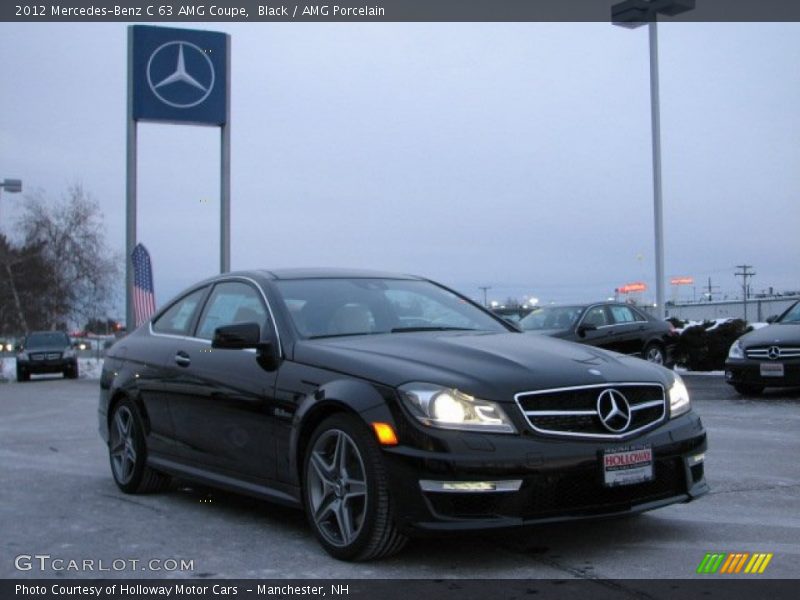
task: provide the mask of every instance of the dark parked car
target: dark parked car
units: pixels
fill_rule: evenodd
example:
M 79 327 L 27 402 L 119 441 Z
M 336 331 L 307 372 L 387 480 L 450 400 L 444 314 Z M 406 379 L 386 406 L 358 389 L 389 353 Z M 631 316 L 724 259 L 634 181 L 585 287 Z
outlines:
M 800 302 L 797 302 L 775 319 L 766 327 L 752 331 L 742 336 L 732 344 L 725 365 L 726 370 L 725 375 L 727 383 L 731 384 L 742 395 L 760 394 L 765 387 L 783 387 L 800 386 Z
M 592 304 L 561 306 L 557 305 L 543 306 L 535 309 L 519 323 L 523 330 L 535 334 L 544 334 L 643 358 L 651 362 L 668 366 L 673 364 L 672 353 L 679 336 L 670 322 L 658 320 L 635 307 L 623 303 L 601 302 Z
M 510 527 L 545 521 L 628 514 L 695 499 L 708 491 L 703 469 L 707 435 L 679 376 L 654 364 L 542 336 L 527 336 L 463 296 L 430 281 L 414 277 L 378 273 L 325 270 L 246 271 L 222 275 L 193 286 L 108 351 L 101 377 L 99 429 L 108 445 L 112 475 L 120 489 L 131 494 L 162 489 L 173 475 L 303 508 L 318 540 L 333 557 L 360 560 L 392 554 L 414 533 Z
M 30 374 L 61 373 L 67 378 L 77 378 L 79 373 L 76 353 L 69 337 L 66 333 L 54 331 L 42 331 L 29 333 L 22 341 L 18 349 L 16 360 L 16 370 L 17 380 L 21 382 L 30 380 Z

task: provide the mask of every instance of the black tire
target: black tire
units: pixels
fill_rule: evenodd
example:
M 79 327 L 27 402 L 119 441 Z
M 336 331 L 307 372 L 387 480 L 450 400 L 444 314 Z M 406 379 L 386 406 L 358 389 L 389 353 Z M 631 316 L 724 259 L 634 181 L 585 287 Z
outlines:
M 643 349 L 642 357 L 646 360 L 655 364 L 666 366 L 667 359 L 666 358 L 666 354 L 664 348 L 661 344 L 655 342 L 651 342 Z
M 22 382 L 26 382 L 30 380 L 30 374 L 24 369 L 18 366 L 16 369 L 16 375 L 17 381 Z
M 76 364 L 65 369 L 63 373 L 64 377 L 70 379 L 77 379 L 79 375 L 79 369 L 77 363 Z
M 369 428 L 356 417 L 341 413 L 332 416 L 321 423 L 312 434 L 306 450 L 303 468 L 303 495 L 307 518 L 319 542 L 330 555 L 340 560 L 363 561 L 385 557 L 400 551 L 407 541 L 407 537 L 399 532 L 394 521 L 392 505 L 388 490 L 387 477 L 379 445 Z
M 746 396 L 757 396 L 761 394 L 764 390 L 764 386 L 753 384 L 743 384 L 734 384 L 734 389 L 740 394 Z
M 170 484 L 170 477 L 151 468 L 146 465 L 147 453 L 143 422 L 136 405 L 128 399 L 124 399 L 115 405 L 109 425 L 109 459 L 113 478 L 118 487 L 125 493 L 135 494 L 156 492 L 164 489 Z

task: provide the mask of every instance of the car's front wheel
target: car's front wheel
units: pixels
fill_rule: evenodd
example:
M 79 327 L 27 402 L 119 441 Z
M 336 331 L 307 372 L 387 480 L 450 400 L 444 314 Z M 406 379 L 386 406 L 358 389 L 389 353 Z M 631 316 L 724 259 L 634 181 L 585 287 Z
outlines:
M 147 493 L 163 490 L 171 481 L 168 476 L 154 470 L 146 465 L 147 450 L 142 419 L 135 404 L 127 399 L 123 399 L 114 408 L 109 427 L 109 457 L 113 477 L 118 487 L 126 493 Z
M 665 353 L 663 347 L 657 343 L 650 343 L 645 349 L 642 356 L 648 361 L 660 365 L 664 365 L 666 361 Z
M 16 377 L 18 382 L 24 382 L 29 381 L 30 375 L 24 368 L 17 366 L 16 371 Z
M 79 375 L 79 369 L 77 363 L 66 368 L 63 372 L 64 377 L 70 379 L 77 379 Z
M 740 394 L 746 396 L 756 396 L 761 394 L 764 390 L 764 386 L 762 386 L 751 384 L 735 384 L 734 389 Z
M 394 521 L 386 474 L 379 445 L 367 426 L 354 416 L 338 414 L 323 421 L 312 434 L 306 451 L 304 463 L 304 502 L 309 522 L 316 536 L 327 552 L 336 558 L 347 560 L 370 560 L 390 555 L 398 551 L 405 545 L 407 538 L 398 531 Z

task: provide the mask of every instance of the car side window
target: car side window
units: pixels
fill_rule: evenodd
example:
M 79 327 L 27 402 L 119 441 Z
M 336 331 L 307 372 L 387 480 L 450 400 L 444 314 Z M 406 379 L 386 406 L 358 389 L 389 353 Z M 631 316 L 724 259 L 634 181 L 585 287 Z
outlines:
M 632 323 L 638 320 L 634 312 L 629 308 L 625 306 L 612 305 L 610 308 L 614 322 L 620 324 Z
M 198 324 L 196 337 L 212 340 L 215 328 L 236 323 L 255 322 L 263 329 L 269 324 L 268 314 L 258 291 L 252 286 L 243 282 L 223 282 L 215 286 L 204 308 Z
M 588 325 L 592 325 L 598 327 L 609 325 L 604 306 L 596 306 L 587 311 L 586 315 L 583 321 L 583 324 Z
M 157 333 L 180 335 L 189 335 L 189 330 L 192 318 L 207 288 L 202 288 L 185 296 L 177 301 L 164 312 L 153 324 L 153 330 Z

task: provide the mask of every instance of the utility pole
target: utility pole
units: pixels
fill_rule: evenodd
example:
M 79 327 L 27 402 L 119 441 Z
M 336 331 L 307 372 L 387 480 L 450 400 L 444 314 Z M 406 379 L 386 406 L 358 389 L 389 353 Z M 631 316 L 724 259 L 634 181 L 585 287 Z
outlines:
M 749 286 L 748 285 L 748 278 L 752 278 L 757 273 L 748 270 L 753 269 L 753 265 L 737 265 L 736 267 L 742 270 L 734 274 L 742 277 L 743 298 L 744 318 L 745 322 L 747 321 L 747 303 Z
M 488 290 L 491 289 L 491 286 L 480 286 L 477 288 L 483 291 L 484 306 L 488 308 L 487 293 Z
M 712 301 L 713 293 L 714 289 L 719 289 L 719 286 L 712 286 L 712 283 L 710 275 L 708 278 L 707 293 L 706 291 L 708 301 Z

